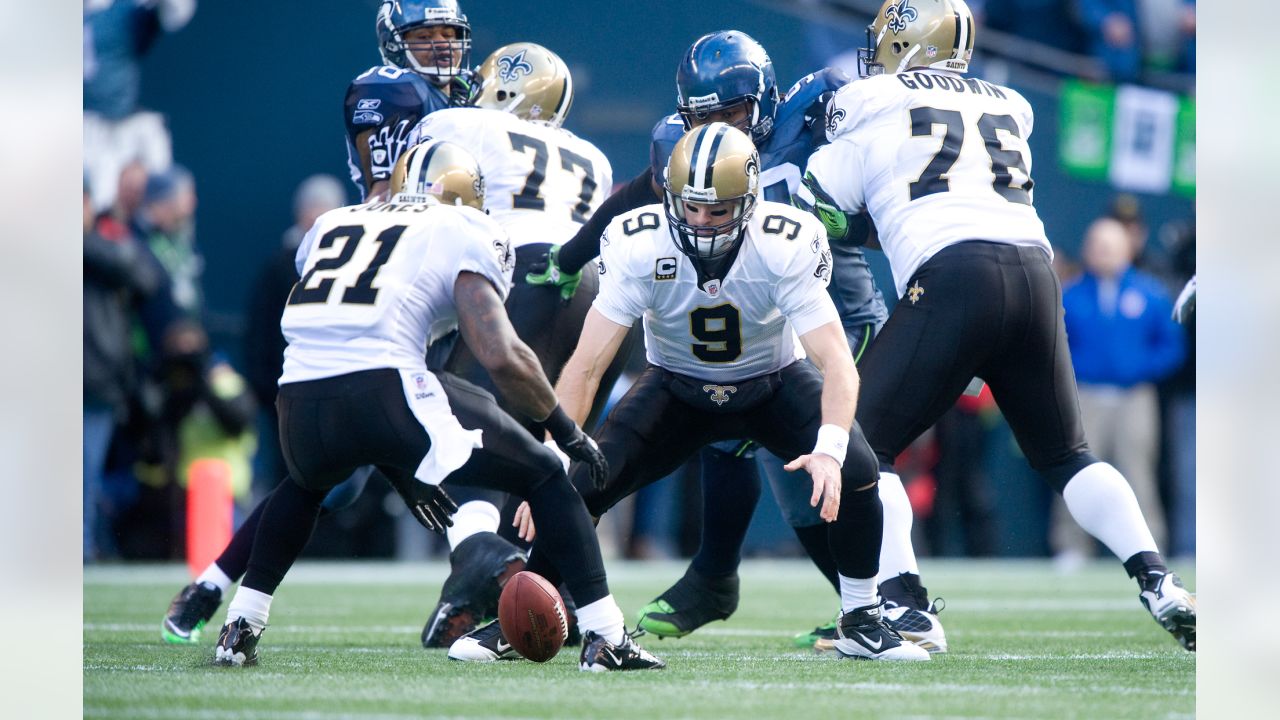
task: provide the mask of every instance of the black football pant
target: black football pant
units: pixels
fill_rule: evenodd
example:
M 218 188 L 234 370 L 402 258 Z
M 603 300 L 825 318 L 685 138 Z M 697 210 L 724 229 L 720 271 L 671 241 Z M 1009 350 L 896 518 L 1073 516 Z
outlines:
M 741 438 L 753 440 L 780 457 L 795 458 L 812 452 L 821 422 L 822 376 L 810 363 L 796 362 L 781 370 L 781 386 L 766 400 L 750 410 L 728 413 L 706 411 L 681 401 L 668 388 L 667 372 L 651 365 L 607 417 L 603 427 L 595 437 L 609 464 L 609 476 L 603 488 L 593 487 L 586 467 L 576 465 L 571 476 L 592 515 L 598 517 L 627 496 L 672 472 L 703 446 L 717 441 Z M 878 573 L 883 517 L 877 490 L 878 468 L 874 455 L 855 422 L 842 471 L 841 505 L 837 520 L 827 526 L 827 539 L 840 574 L 853 578 L 872 578 Z M 545 575 L 541 551 L 541 527 L 528 568 Z M 811 486 L 811 479 L 805 471 L 796 472 L 793 481 Z
M 524 279 L 531 266 L 542 259 L 551 246 L 543 242 L 516 247 L 516 264 L 513 273 L 513 285 L 505 304 L 511 323 L 517 334 L 536 354 L 544 372 L 553 386 L 576 346 L 587 314 L 598 291 L 599 281 L 595 262 L 590 262 L 582 268 L 582 281 L 568 304 L 561 299 L 559 287 L 529 285 Z M 488 391 L 497 397 L 499 406 L 516 418 L 535 438 L 541 440 L 545 433 L 539 424 L 516 413 L 507 405 L 486 371 L 463 342 L 458 342 L 445 365 L 447 371 Z M 510 520 L 519 499 L 510 500 L 505 494 L 480 488 L 460 488 L 454 499 L 460 504 L 475 500 L 488 502 L 503 510 L 500 532 L 505 538 L 521 544 L 510 527 Z M 604 376 L 592 410 L 583 426 L 590 431 L 607 401 L 611 388 L 622 370 L 637 335 L 631 333 Z
M 408 406 L 399 372 L 392 370 L 372 370 L 319 380 L 281 385 L 278 398 L 282 446 L 292 479 L 275 490 L 263 510 L 243 586 L 272 595 L 312 534 L 324 495 L 358 466 L 375 465 L 393 485 L 420 482 L 413 476 L 431 446 L 430 436 Z M 490 393 L 445 373 L 437 373 L 453 413 L 464 428 L 483 430 L 483 447 L 475 449 L 467 463 L 449 475 L 442 484 L 446 489 L 477 486 L 527 499 L 539 531 L 539 543 L 575 597 L 588 604 L 609 594 L 592 522 L 582 500 L 568 480 L 557 457 L 498 407 Z
M 1030 464 L 1059 492 L 1074 473 L 1091 463 L 1080 418 L 1076 386 L 1063 319 L 1061 287 L 1047 255 L 1041 248 L 980 241 L 968 241 L 944 248 L 921 266 L 907 283 L 908 289 L 869 349 L 861 365 L 862 384 L 856 417 L 882 466 L 890 467 L 898 454 L 950 409 L 973 377 L 985 380 Z

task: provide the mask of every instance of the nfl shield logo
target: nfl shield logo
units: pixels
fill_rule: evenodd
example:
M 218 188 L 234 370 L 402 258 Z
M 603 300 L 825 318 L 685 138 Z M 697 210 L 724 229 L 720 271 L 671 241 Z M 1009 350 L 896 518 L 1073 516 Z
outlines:
M 720 290 L 720 281 L 717 279 L 713 279 L 704 284 L 704 291 L 709 295 L 713 297 L 717 297 Z
M 425 391 L 426 387 L 426 383 L 424 375 L 419 374 L 414 376 L 416 386 L 419 391 Z

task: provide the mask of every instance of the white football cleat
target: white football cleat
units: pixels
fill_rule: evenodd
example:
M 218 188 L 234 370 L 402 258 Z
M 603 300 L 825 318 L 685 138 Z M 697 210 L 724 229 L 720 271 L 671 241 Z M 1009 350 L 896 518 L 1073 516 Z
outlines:
M 945 605 L 940 606 L 932 602 L 925 611 L 887 601 L 883 612 L 885 623 L 905 639 L 932 653 L 945 653 L 949 649 L 944 630 L 938 619 L 937 614 Z
M 1186 590 L 1180 578 L 1174 573 L 1148 576 L 1140 593 L 1139 599 L 1158 623 L 1174 636 L 1185 649 L 1192 652 L 1196 651 L 1196 620 L 1197 606 L 1195 596 Z

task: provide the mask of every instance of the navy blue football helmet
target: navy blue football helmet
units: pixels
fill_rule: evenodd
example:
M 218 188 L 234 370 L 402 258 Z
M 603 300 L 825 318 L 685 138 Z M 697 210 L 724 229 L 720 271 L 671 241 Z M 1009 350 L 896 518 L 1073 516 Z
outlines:
M 748 104 L 748 119 L 745 127 L 738 128 L 749 133 L 755 145 L 760 146 L 772 132 L 779 96 L 773 64 L 762 46 L 747 34 L 733 29 L 706 34 L 693 43 L 683 57 L 677 72 L 677 110 L 684 120 L 687 129 L 707 121 L 711 113 L 744 103 Z
M 385 64 L 413 71 L 428 77 L 440 85 L 451 80 L 470 64 L 471 26 L 455 0 L 384 0 L 378 11 L 376 27 L 381 54 Z M 404 35 L 414 29 L 433 26 L 446 26 L 455 28 L 457 37 L 451 40 L 427 40 L 412 42 L 405 40 Z M 433 52 L 435 60 L 424 63 L 414 52 Z

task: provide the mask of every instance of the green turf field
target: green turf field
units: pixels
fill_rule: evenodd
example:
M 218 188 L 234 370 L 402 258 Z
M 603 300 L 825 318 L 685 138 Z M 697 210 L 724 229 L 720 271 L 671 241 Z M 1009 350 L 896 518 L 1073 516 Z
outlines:
M 791 647 L 791 634 L 831 618 L 836 596 L 808 564 L 797 562 L 746 562 L 742 575 L 743 601 L 735 617 L 680 640 L 641 639 L 642 644 L 669 662 L 666 671 L 598 676 L 577 672 L 575 647 L 542 666 L 526 661 L 471 666 L 448 661 L 443 650 L 423 651 L 418 635 L 447 569 L 445 564 L 299 564 L 275 597 L 257 668 L 218 668 L 210 664 L 223 612 L 218 612 L 200 647 L 169 647 L 159 641 L 159 623 L 169 600 L 188 578 L 179 566 L 90 567 L 84 573 L 84 714 L 96 718 L 258 718 L 287 719 L 455 717 L 712 718 L 818 717 L 919 718 L 931 717 L 1144 718 L 1193 717 L 1195 710 L 1195 658 L 1150 620 L 1136 599 L 1135 588 L 1116 563 L 1098 563 L 1072 576 L 1059 576 L 1044 562 L 925 561 L 926 581 L 933 594 L 947 598 L 942 618 L 952 651 L 927 663 L 896 664 L 844 661 Z M 609 562 L 611 588 L 628 616 L 683 572 L 683 564 Z M 1174 567 L 1194 589 L 1194 568 Z

